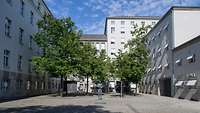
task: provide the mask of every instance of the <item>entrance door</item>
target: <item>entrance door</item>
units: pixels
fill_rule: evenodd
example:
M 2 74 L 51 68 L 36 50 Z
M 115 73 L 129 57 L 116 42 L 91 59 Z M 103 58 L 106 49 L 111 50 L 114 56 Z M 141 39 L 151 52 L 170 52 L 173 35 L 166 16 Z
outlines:
M 163 78 L 161 79 L 160 80 L 160 95 L 162 96 L 166 96 L 171 97 L 171 78 Z

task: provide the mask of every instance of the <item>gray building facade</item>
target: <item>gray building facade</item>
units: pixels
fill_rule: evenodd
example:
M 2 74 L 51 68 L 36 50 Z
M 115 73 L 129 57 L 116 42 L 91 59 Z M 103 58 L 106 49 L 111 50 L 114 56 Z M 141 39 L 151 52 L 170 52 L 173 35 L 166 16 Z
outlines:
M 200 8 L 198 7 L 172 7 L 160 20 L 150 31 L 147 35 L 148 42 L 147 46 L 150 52 L 149 57 L 149 61 L 150 61 L 148 69 L 146 70 L 146 74 L 143 80 L 142 85 L 141 91 L 145 93 L 160 95 L 165 96 L 173 96 L 178 95 L 175 93 L 178 93 L 175 86 L 176 82 L 176 69 L 174 63 L 175 65 L 176 60 L 174 54 L 175 54 L 174 49 L 191 40 L 198 36 L 200 32 L 198 28 L 200 24 L 198 21 L 200 18 Z
M 39 74 L 37 74 L 33 71 L 31 62 L 32 56 L 42 55 L 42 53 L 39 47 L 34 43 L 33 38 L 34 33 L 38 32 L 39 30 L 36 23 L 45 15 L 52 15 L 50 11 L 46 5 L 43 0 L 1 0 L 0 3 L 0 42 L 0 100 L 30 96 L 43 94 L 47 93 L 50 86 L 58 83 L 56 79 L 49 80 L 48 76 L 42 76 Z

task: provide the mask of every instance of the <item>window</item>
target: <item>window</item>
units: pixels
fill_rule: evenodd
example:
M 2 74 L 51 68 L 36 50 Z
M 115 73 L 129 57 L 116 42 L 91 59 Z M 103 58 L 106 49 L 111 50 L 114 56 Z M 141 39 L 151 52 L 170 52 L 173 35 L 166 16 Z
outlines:
M 21 80 L 17 80 L 16 83 L 16 89 L 21 89 L 22 87 L 22 85 L 23 81 Z
M 5 36 L 10 37 L 11 37 L 11 33 L 10 35 L 12 21 L 8 18 L 6 18 L 5 21 Z
M 20 8 L 21 12 L 20 11 L 22 17 L 23 15 L 24 17 L 24 7 L 25 5 L 24 0 L 21 0 L 21 10 Z
M 131 21 L 131 25 L 134 25 L 134 21 Z
M 188 57 L 187 58 L 188 63 L 194 63 L 195 61 L 195 55 L 192 55 Z
M 29 90 L 30 90 L 31 86 L 31 81 L 28 80 L 27 83 L 26 89 Z
M 115 44 L 115 42 L 113 41 L 111 41 L 111 44 Z
M 41 6 L 41 4 L 39 0 L 38 0 L 38 4 L 37 9 L 40 10 Z
M 34 15 L 32 11 L 30 13 L 30 22 L 33 26 L 33 21 Z
M 32 73 L 32 60 L 30 58 L 28 61 L 28 72 L 31 73 Z
M 9 61 L 10 51 L 8 50 L 4 50 L 4 55 L 3 66 L 4 68 L 8 68 L 9 66 Z
M 175 63 L 179 66 L 181 66 L 182 62 L 181 58 L 180 60 L 179 58 L 178 61 L 177 59 Z
M 18 60 L 17 69 L 20 71 L 22 71 L 22 56 L 18 56 Z
M 29 48 L 32 49 L 32 47 L 33 37 L 31 35 L 29 38 Z
M 143 21 L 140 23 L 143 25 L 146 23 Z
M 121 34 L 125 34 L 125 31 L 121 31 Z
M 155 25 L 156 23 L 157 22 L 152 22 L 152 25 Z
M 115 27 L 111 27 L 111 33 L 114 33 L 115 31 Z
M 6 2 L 10 5 L 12 5 L 12 0 L 6 0 Z
M 115 23 L 115 21 L 111 21 L 111 25 L 114 25 Z
M 35 90 L 39 89 L 38 88 L 38 83 L 39 82 L 35 81 Z
M 8 91 L 8 90 L 10 86 L 10 80 L 8 79 L 6 79 L 2 81 L 1 84 L 1 91 L 5 91 L 4 92 Z
M 115 55 L 115 48 L 112 48 L 111 51 L 111 55 Z
M 121 42 L 121 44 L 125 44 L 125 42 Z
M 125 25 L 125 21 L 121 21 L 121 25 Z
M 19 28 L 19 42 L 22 46 L 23 44 L 23 40 L 24 30 L 21 28 Z

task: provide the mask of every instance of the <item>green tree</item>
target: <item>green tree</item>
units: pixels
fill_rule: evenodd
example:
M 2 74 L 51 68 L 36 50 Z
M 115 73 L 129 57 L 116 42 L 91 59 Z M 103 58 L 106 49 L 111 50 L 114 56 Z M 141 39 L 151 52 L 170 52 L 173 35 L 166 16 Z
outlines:
M 83 44 L 81 47 L 79 54 L 80 54 L 79 65 L 78 69 L 79 71 L 79 75 L 85 77 L 86 77 L 87 86 L 86 91 L 86 93 L 88 93 L 89 85 L 88 86 L 89 82 L 89 78 L 92 77 L 92 76 L 94 72 L 95 63 L 96 57 L 96 49 L 92 46 L 89 44 Z
M 56 19 L 50 16 L 45 16 L 42 20 L 38 22 L 38 26 L 40 30 L 39 32 L 35 34 L 33 39 L 42 51 L 43 54 L 41 56 L 37 56 L 33 57 L 32 61 L 36 71 L 39 72 L 47 72 L 61 77 L 61 90 L 63 87 L 63 78 L 67 78 L 70 75 L 76 74 L 77 72 L 77 63 L 79 56 L 79 51 L 80 45 L 79 38 L 81 34 L 81 32 L 77 30 L 77 28 L 70 18 L 58 19 Z
M 134 25 L 134 30 L 132 33 L 133 38 L 129 41 L 128 42 L 125 46 L 128 50 L 127 52 L 123 52 L 121 51 L 119 52 L 115 61 L 116 65 L 116 76 L 122 80 L 120 81 L 125 81 L 129 83 L 132 82 L 136 84 L 137 85 L 140 81 L 142 77 L 145 73 L 148 63 L 148 51 L 146 48 L 146 35 L 151 28 L 151 26 L 147 25 L 146 26 L 144 22 L 141 27 L 135 26 Z

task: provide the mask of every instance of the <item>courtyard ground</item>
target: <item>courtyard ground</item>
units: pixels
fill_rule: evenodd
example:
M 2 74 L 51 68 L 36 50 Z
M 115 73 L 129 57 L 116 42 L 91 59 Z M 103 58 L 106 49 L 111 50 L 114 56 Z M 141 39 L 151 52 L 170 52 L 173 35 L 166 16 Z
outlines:
M 41 96 L 25 99 L 13 101 L 8 102 L 0 103 L 0 113 L 200 113 L 200 102 L 196 102 L 192 101 L 176 99 L 173 98 L 163 97 L 152 95 L 129 96 L 126 96 L 122 98 L 108 95 L 104 95 L 102 100 L 97 100 L 97 96 L 91 96 L 69 97 L 55 97 L 48 95 L 46 96 Z

